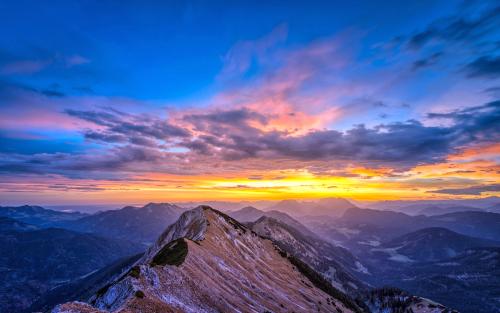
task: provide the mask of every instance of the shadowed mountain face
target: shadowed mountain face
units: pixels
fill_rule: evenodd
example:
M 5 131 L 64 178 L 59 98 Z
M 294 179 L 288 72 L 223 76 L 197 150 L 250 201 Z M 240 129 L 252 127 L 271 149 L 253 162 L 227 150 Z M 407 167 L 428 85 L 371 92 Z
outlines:
M 298 221 L 286 213 L 278 211 L 264 211 L 251 207 L 246 207 L 236 211 L 228 213 L 230 216 L 243 223 L 250 222 L 255 222 L 260 218 L 264 216 L 268 217 L 273 218 L 286 224 L 296 229 L 302 233 L 309 236 L 315 236 L 315 234 L 302 224 Z
M 102 212 L 69 222 L 65 226 L 73 230 L 93 233 L 102 236 L 110 238 L 123 239 L 144 244 L 146 245 L 151 243 L 162 233 L 166 226 L 176 221 L 182 213 L 184 209 L 175 205 L 163 203 L 151 203 L 141 208 L 133 207 L 125 207 L 119 210 L 113 210 Z
M 0 217 L 0 232 L 19 232 L 36 230 L 39 228 L 38 227 L 13 219 L 6 217 Z
M 142 248 L 138 245 L 127 242 L 108 239 L 89 234 L 85 234 L 63 229 L 51 228 L 35 230 L 30 229 L 37 228 L 27 224 L 16 222 L 23 225 L 21 229 L 17 226 L 14 230 L 11 224 L 0 231 L 0 293 L 0 312 L 16 312 L 25 309 L 51 289 L 66 282 L 70 281 L 99 269 L 120 258 L 139 252 Z
M 98 292 L 101 287 L 105 285 L 110 281 L 120 276 L 130 269 L 131 266 L 141 258 L 143 254 L 141 253 L 136 255 L 120 259 L 92 273 L 58 286 L 52 289 L 36 300 L 25 312 L 48 312 L 56 305 L 64 302 L 76 300 L 81 301 L 85 301 Z
M 375 275 L 380 284 L 397 286 L 408 291 L 454 307 L 463 312 L 472 312 L 485 313 L 498 312 L 499 304 L 498 296 L 500 292 L 500 248 L 496 247 L 480 248 L 467 249 L 455 257 L 433 262 L 414 262 L 408 265 L 400 263 Z
M 471 248 L 488 247 L 500 246 L 500 242 L 484 239 L 471 237 L 459 234 L 444 228 L 435 227 L 422 229 L 402 236 L 383 244 L 372 251 L 387 252 L 389 260 L 397 260 L 398 257 L 409 262 L 426 262 L 442 260 L 456 256 Z
M 305 262 L 319 273 L 334 286 L 344 292 L 355 297 L 360 293 L 369 289 L 367 284 L 356 278 L 356 275 L 370 275 L 363 263 L 345 249 L 334 245 L 321 239 L 316 236 L 309 236 L 282 222 L 272 218 L 264 216 L 259 219 L 255 222 L 249 224 L 253 231 L 262 236 L 270 239 L 281 248 L 291 254 Z
M 101 310 L 136 312 L 233 312 L 237 311 L 274 312 L 351 312 L 359 310 L 352 300 L 330 285 L 306 265 L 297 259 L 288 256 L 270 241 L 262 238 L 235 220 L 219 212 L 207 207 L 200 207 L 183 214 L 177 222 L 170 227 L 135 265 L 129 273 L 111 282 L 90 300 L 94 307 L 77 303 L 69 303 L 59 306 L 54 312 L 97 312 Z

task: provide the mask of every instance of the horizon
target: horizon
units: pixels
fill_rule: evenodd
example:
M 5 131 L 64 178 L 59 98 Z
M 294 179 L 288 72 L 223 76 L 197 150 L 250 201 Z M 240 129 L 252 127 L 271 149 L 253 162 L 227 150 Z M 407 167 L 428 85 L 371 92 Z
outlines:
M 451 198 L 445 199 L 428 199 L 406 200 L 369 200 L 363 201 L 346 198 L 335 197 L 315 198 L 291 198 L 276 200 L 212 200 L 190 201 L 170 201 L 166 199 L 159 201 L 152 201 L 129 203 L 118 202 L 102 203 L 94 203 L 88 204 L 80 202 L 74 203 L 27 203 L 23 202 L 11 203 L 0 203 L 0 207 L 40 206 L 46 209 L 69 212 L 77 212 L 93 214 L 104 211 L 113 210 L 118 210 L 130 206 L 141 208 L 149 204 L 173 204 L 187 209 L 195 206 L 204 205 L 208 205 L 217 209 L 219 204 L 222 210 L 226 210 L 225 205 L 234 204 L 240 205 L 235 209 L 240 209 L 248 206 L 257 208 L 257 209 L 266 211 L 274 205 L 283 201 L 295 201 L 299 203 L 315 203 L 323 200 L 336 199 L 346 200 L 358 208 L 367 209 L 399 211 L 391 207 L 379 207 L 376 205 L 385 204 L 399 204 L 403 206 L 416 204 L 427 205 L 431 203 L 434 205 L 449 205 L 453 202 L 461 202 L 464 200 L 473 202 L 467 206 L 478 209 L 485 205 L 474 205 L 474 201 L 489 200 L 499 200 L 498 196 L 490 196 L 488 197 L 482 197 L 462 199 Z
M 481 199 L 500 196 L 500 6 L 496 2 L 464 1 L 361 2 L 354 6 L 340 1 L 307 3 L 291 2 L 287 6 L 239 1 L 234 3 L 185 1 L 173 3 L 152 2 L 142 6 L 129 2 L 119 6 L 95 1 L 61 1 L 50 5 L 25 2 L 0 3 L 0 162 L 0 205 L 91 206 L 163 202 L 308 200 L 333 197 L 364 201 Z

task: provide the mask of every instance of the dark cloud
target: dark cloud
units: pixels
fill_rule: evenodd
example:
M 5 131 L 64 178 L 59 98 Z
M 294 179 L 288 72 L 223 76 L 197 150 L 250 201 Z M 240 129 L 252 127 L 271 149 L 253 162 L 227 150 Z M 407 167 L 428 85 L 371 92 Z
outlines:
M 60 91 L 51 89 L 44 89 L 40 91 L 38 91 L 42 94 L 49 97 L 62 97 L 66 96 L 66 94 Z
M 136 115 L 132 115 L 109 108 L 105 110 L 95 111 L 65 110 L 68 115 L 96 124 L 105 128 L 97 130 L 89 129 L 83 133 L 87 139 L 109 143 L 123 143 L 128 142 L 132 144 L 150 147 L 168 142 L 177 138 L 184 138 L 190 136 L 190 132 L 184 128 L 173 125 L 167 121 L 155 117 Z
M 436 52 L 425 58 L 415 61 L 412 66 L 412 70 L 415 71 L 419 69 L 431 66 L 436 64 L 442 56 L 444 54 L 441 52 Z
M 484 192 L 496 192 L 500 191 L 500 184 L 493 184 L 491 185 L 485 185 L 473 186 L 464 188 L 442 189 L 432 191 L 428 191 L 428 193 L 450 194 L 451 195 L 480 195 Z
M 157 149 L 133 146 L 132 145 L 115 147 L 96 154 L 89 153 L 83 154 L 55 153 L 41 153 L 33 155 L 11 154 L 0 154 L 0 174 L 56 174 L 72 178 L 94 178 L 105 177 L 109 179 L 113 177 L 110 173 L 142 171 L 146 168 L 153 168 L 160 165 L 163 161 L 170 164 L 174 163 L 168 154 L 163 153 Z
M 220 136 L 224 135 L 229 131 L 253 132 L 254 128 L 249 123 L 254 122 L 264 125 L 268 123 L 268 117 L 265 116 L 257 112 L 244 108 L 240 109 L 228 110 L 223 111 L 219 110 L 214 112 L 203 114 L 191 114 L 183 116 L 183 120 L 193 125 L 194 129 L 198 131 L 207 131 L 216 136 Z M 238 125 L 238 127 L 234 127 L 234 125 Z
M 475 38 L 479 38 L 485 34 L 495 30 L 500 26 L 500 7 L 489 8 L 480 15 L 470 18 L 462 16 L 456 16 L 435 21 L 426 28 L 426 29 L 415 34 L 409 38 L 407 44 L 410 49 L 417 49 L 421 48 L 433 40 L 439 40 L 447 42 L 465 42 Z
M 483 141 L 496 142 L 500 140 L 500 123 L 497 122 L 500 120 L 500 100 L 493 101 L 480 106 L 458 110 L 448 113 L 434 113 L 428 114 L 428 118 L 443 118 L 448 119 L 454 122 L 454 126 L 449 128 L 454 130 L 454 143 L 457 145 Z
M 466 73 L 467 71 L 468 77 L 474 78 L 478 77 L 487 78 L 495 78 L 500 77 L 500 56 L 492 57 L 485 56 L 477 58 L 474 62 L 469 63 L 465 68 Z
M 417 121 L 379 125 L 373 128 L 359 125 L 345 132 L 333 130 L 316 130 L 300 136 L 291 136 L 287 133 L 276 131 L 264 131 L 242 123 L 229 124 L 222 128 L 217 122 L 215 126 L 209 123 L 203 125 L 204 135 L 184 142 L 185 146 L 194 151 L 208 155 L 218 155 L 224 159 L 231 160 L 250 158 L 281 158 L 303 160 L 349 160 L 407 166 L 424 163 L 439 161 L 460 146 L 485 141 L 500 140 L 500 129 L 498 123 L 500 119 L 500 100 L 480 106 L 441 114 L 429 114 L 429 118 L 444 118 L 452 121 L 452 126 L 426 126 Z
M 498 98 L 500 98 L 500 86 L 496 86 L 498 87 L 490 87 L 485 89 L 484 92 L 491 95 L 492 96 Z
M 346 131 L 330 130 L 315 130 L 302 134 L 292 134 L 282 131 L 262 129 L 262 124 L 268 120 L 260 114 L 247 109 L 231 111 L 217 111 L 205 114 L 190 114 L 182 119 L 188 129 L 197 129 L 193 134 L 172 132 L 167 121 L 127 114 L 119 114 L 113 110 L 101 111 L 68 111 L 72 116 L 76 116 L 101 126 L 99 130 L 87 130 L 84 135 L 89 139 L 112 144 L 95 154 L 63 153 L 40 153 L 29 155 L 9 153 L 0 154 L 0 173 L 60 174 L 69 177 L 112 177 L 126 173 L 151 171 L 175 173 L 199 173 L 203 171 L 223 171 L 233 167 L 269 167 L 292 166 L 293 162 L 309 168 L 313 173 L 331 171 L 336 165 L 353 162 L 369 166 L 388 166 L 403 170 L 419 164 L 425 164 L 442 161 L 451 153 L 455 153 L 459 147 L 486 142 L 500 142 L 500 101 L 494 101 L 483 105 L 444 113 L 429 114 L 428 119 L 447 119 L 446 126 L 428 126 L 418 121 L 412 120 L 405 122 L 384 124 L 369 128 L 364 125 L 358 125 Z M 185 148 L 186 152 L 171 152 L 158 143 L 159 139 L 177 133 L 175 147 Z M 227 162 L 244 159 L 252 162 L 231 163 Z M 157 127 L 156 123 L 167 123 L 169 127 Z

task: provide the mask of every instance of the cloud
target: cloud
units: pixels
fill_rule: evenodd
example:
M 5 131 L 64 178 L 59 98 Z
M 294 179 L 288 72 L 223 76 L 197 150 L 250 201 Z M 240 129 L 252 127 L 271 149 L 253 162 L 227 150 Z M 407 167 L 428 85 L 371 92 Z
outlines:
M 62 92 L 57 90 L 51 89 L 42 89 L 44 90 L 40 90 L 39 92 L 44 95 L 50 97 L 64 97 L 65 95 L 66 94 Z
M 434 193 L 454 195 L 480 195 L 485 192 L 500 192 L 500 184 L 493 184 L 491 185 L 481 185 L 468 187 L 464 188 L 442 189 L 435 190 L 431 191 L 428 191 L 428 193 Z
M 32 74 L 41 71 L 52 63 L 52 60 L 23 60 L 21 61 L 17 61 L 6 64 L 0 69 L 0 73 L 5 75 L 22 74 Z
M 500 77 L 500 56 L 492 57 L 482 56 L 470 63 L 464 68 L 467 73 L 468 77 L 475 78 L 495 78 Z
M 500 127 L 497 122 L 500 118 L 500 101 L 496 101 L 481 106 L 439 114 L 429 114 L 428 118 L 442 118 L 451 120 L 452 126 L 426 126 L 415 120 L 397 123 L 382 124 L 372 128 L 360 125 L 343 132 L 335 130 L 312 130 L 302 135 L 294 135 L 281 131 L 267 131 L 249 123 L 249 116 L 253 116 L 248 111 L 244 111 L 247 119 L 242 119 L 241 113 L 231 124 L 225 117 L 232 115 L 228 112 L 218 111 L 205 116 L 201 128 L 198 123 L 194 127 L 199 133 L 194 137 L 183 142 L 186 147 L 200 153 L 219 156 L 226 160 L 239 160 L 248 158 L 310 160 L 356 161 L 377 164 L 390 164 L 394 166 L 409 166 L 440 161 L 459 147 L 473 143 L 500 140 Z M 200 121 L 203 115 L 197 117 L 196 122 Z
M 431 113 L 427 115 L 430 118 L 441 118 L 450 120 L 455 124 L 450 128 L 454 129 L 454 143 L 457 145 L 472 143 L 489 142 L 498 142 L 500 139 L 500 125 L 498 122 L 500 119 L 500 100 L 496 100 L 479 106 L 457 110 L 447 113 Z
M 472 41 L 472 39 L 483 36 L 487 33 L 492 32 L 500 26 L 500 7 L 487 8 L 481 15 L 470 17 L 458 16 L 454 16 L 438 20 L 432 23 L 425 29 L 411 36 L 407 42 L 407 46 L 412 49 L 419 49 L 433 41 L 436 40 L 447 42 L 463 42 Z
M 436 52 L 425 58 L 417 60 L 418 61 L 413 62 L 412 69 L 413 71 L 434 65 L 439 61 L 443 54 L 442 52 Z
M 83 64 L 90 63 L 90 60 L 80 55 L 73 55 L 65 58 L 65 62 L 67 67 L 70 67 Z
M 190 132 L 184 128 L 173 125 L 162 119 L 145 115 L 134 115 L 108 108 L 99 110 L 86 110 L 88 111 L 67 109 L 65 113 L 69 115 L 97 125 L 100 129 L 88 129 L 84 131 L 85 137 L 90 140 L 99 141 L 110 143 L 123 143 L 127 142 L 132 144 L 146 146 L 154 146 L 162 143 L 169 142 L 177 138 L 184 138 L 190 136 Z
M 5 154 L 0 156 L 0 173 L 49 173 L 72 177 L 88 176 L 95 177 L 106 177 L 141 172 L 196 174 L 211 172 L 219 173 L 249 170 L 309 169 L 311 173 L 321 174 L 339 171 L 348 164 L 356 164 L 366 167 L 385 167 L 394 169 L 396 174 L 418 165 L 431 164 L 445 161 L 449 155 L 468 145 L 500 140 L 500 129 L 497 122 L 500 118 L 500 100 L 475 107 L 443 113 L 428 114 L 430 119 L 446 119 L 450 121 L 446 126 L 427 126 L 415 120 L 405 122 L 381 124 L 374 127 L 358 125 L 345 131 L 329 129 L 318 129 L 299 134 L 265 128 L 268 117 L 250 109 L 216 110 L 203 113 L 187 112 L 184 116 L 169 120 L 122 112 L 113 109 L 88 111 L 68 110 L 66 113 L 97 125 L 94 129 L 88 129 L 83 133 L 87 139 L 103 143 L 95 152 L 88 151 L 84 154 L 76 153 L 40 153 L 33 155 Z M 170 150 L 173 146 L 184 150 Z
M 253 62 L 265 62 L 267 55 L 278 45 L 286 40 L 288 33 L 288 28 L 286 24 L 281 24 L 274 28 L 272 32 L 261 38 L 254 40 L 242 40 L 238 42 L 227 52 L 223 58 L 224 66 L 218 79 L 227 80 L 243 74 L 251 68 Z

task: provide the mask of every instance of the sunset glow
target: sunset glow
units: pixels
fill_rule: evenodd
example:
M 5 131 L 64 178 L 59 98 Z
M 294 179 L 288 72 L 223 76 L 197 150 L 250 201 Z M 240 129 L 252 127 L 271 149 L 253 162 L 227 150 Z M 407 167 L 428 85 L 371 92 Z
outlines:
M 375 11 L 368 2 L 361 11 L 374 12 L 368 19 L 359 17 L 357 9 L 336 7 L 297 18 L 297 7 L 259 9 L 241 4 L 233 7 L 182 5 L 160 9 L 124 7 L 110 18 L 105 7 L 96 11 L 92 2 L 79 7 L 60 5 L 56 13 L 41 3 L 33 22 L 39 21 L 40 28 L 23 28 L 23 19 L 11 19 L 8 12 L 22 10 L 14 4 L 4 4 L 0 19 L 5 23 L 0 39 L 0 197 L 5 204 L 114 203 L 165 201 L 271 199 L 342 197 L 358 200 L 473 198 L 500 195 L 500 103 L 498 39 L 498 8 L 488 5 L 425 1 L 419 4 L 379 4 Z M 98 26 L 109 17 L 116 29 L 134 29 L 126 34 Z M 250 26 L 244 21 L 247 13 L 261 22 Z M 58 26 L 61 22 L 81 26 L 71 29 Z M 213 12 L 223 12 L 224 19 L 215 19 Z M 176 25 L 175 37 L 170 27 Z

